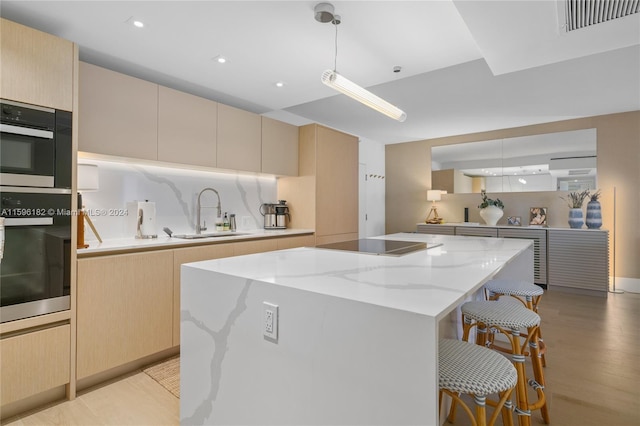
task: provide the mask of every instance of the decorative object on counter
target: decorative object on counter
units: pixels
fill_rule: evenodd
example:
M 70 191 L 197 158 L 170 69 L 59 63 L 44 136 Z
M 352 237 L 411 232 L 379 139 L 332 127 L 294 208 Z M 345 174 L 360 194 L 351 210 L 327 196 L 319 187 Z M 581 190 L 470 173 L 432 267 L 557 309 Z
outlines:
M 81 192 L 88 192 L 97 191 L 99 188 L 99 179 L 98 166 L 91 164 L 78 164 L 77 169 L 78 174 L 77 175 L 78 193 L 77 202 L 77 248 L 86 248 L 90 246 L 85 243 L 85 237 L 84 223 L 87 222 L 99 242 L 102 243 L 102 240 L 96 228 L 84 209 Z
M 507 224 L 513 226 L 521 226 L 521 217 L 519 216 L 508 216 L 507 220 Z
M 529 226 L 547 226 L 547 207 L 530 207 L 530 213 Z
M 494 226 L 496 225 L 498 220 L 503 216 L 504 212 L 503 213 L 504 206 L 503 202 L 499 198 L 493 199 L 487 198 L 486 190 L 481 190 L 482 203 L 477 207 L 481 209 L 480 211 L 480 215 L 487 225 Z
M 570 208 L 569 214 L 569 218 L 568 222 L 571 228 L 577 229 L 582 228 L 583 224 L 584 224 L 582 208 L 584 201 L 589 195 L 589 189 L 582 191 L 571 192 L 565 197 L 559 197 L 564 200 L 565 200 Z
M 602 225 L 601 205 L 599 201 L 601 194 L 600 190 L 595 191 L 597 192 L 590 194 L 590 200 L 587 204 L 586 219 L 586 224 L 589 229 L 600 229 Z
M 148 239 L 157 238 L 156 219 L 156 209 L 155 202 L 146 201 L 135 201 L 127 203 L 127 209 L 129 220 L 130 230 L 134 232 L 136 239 Z
M 340 16 L 334 13 L 334 8 L 332 4 L 328 3 L 321 3 L 315 6 L 315 12 L 316 20 L 322 23 L 332 23 L 335 28 L 335 43 L 334 68 L 324 71 L 321 76 L 321 81 L 326 85 L 387 116 L 403 123 L 408 115 L 402 110 L 349 80 L 337 72 L 337 56 L 338 26 L 341 22 Z M 322 16 L 322 20 L 318 19 L 318 16 Z
M 436 206 L 436 201 L 440 201 L 442 192 L 441 190 L 427 190 L 427 200 L 432 201 L 432 205 L 429 213 L 424 223 L 435 224 L 439 224 L 443 223 L 443 218 L 439 217 Z M 435 216 L 431 219 L 432 214 Z

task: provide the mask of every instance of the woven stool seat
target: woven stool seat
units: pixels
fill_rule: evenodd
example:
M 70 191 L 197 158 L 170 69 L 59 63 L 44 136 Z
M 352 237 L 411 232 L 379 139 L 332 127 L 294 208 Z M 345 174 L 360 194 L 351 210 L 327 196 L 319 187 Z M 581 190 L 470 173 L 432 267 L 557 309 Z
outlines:
M 491 292 L 506 295 L 522 296 L 523 297 L 529 296 L 531 297 L 543 295 L 544 291 L 542 288 L 537 285 L 527 281 L 518 280 L 494 279 L 487 282 L 484 286 L 485 289 Z
M 474 425 L 493 426 L 499 414 L 502 414 L 503 424 L 507 426 L 513 425 L 511 396 L 518 381 L 518 374 L 516 369 L 508 359 L 502 355 L 481 346 L 462 341 L 447 339 L 440 339 L 438 343 L 439 347 L 438 361 L 439 367 L 439 405 L 442 410 L 443 395 L 449 395 L 452 399 L 451 411 L 448 416 L 448 421 L 453 423 L 455 419 L 455 408 L 457 404 L 461 406 L 472 421 Z M 475 415 L 465 401 L 459 395 L 463 393 L 472 396 L 475 403 Z M 495 408 L 488 422 L 486 404 Z M 496 393 L 500 399 L 494 400 L 486 397 Z
M 540 325 L 540 318 L 538 314 L 517 304 L 507 303 L 502 303 L 494 301 L 470 301 L 461 306 L 462 314 L 466 317 L 484 323 L 505 328 L 513 329 L 528 328 Z
M 517 372 L 511 362 L 504 356 L 498 353 L 471 343 L 443 338 L 439 343 L 439 386 L 454 392 L 471 394 L 486 395 L 501 392 L 514 387 L 517 382 Z

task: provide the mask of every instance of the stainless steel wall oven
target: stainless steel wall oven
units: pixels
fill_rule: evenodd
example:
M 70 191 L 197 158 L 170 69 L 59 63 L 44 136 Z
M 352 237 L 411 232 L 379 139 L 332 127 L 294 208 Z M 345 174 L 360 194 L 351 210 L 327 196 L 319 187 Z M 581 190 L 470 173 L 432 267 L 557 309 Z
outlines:
M 71 225 L 74 215 L 71 209 L 72 193 L 71 189 L 72 155 L 71 113 L 10 101 L 0 100 L 1 121 L 0 126 L 0 204 L 4 238 L 0 259 L 0 323 L 70 309 L 71 236 Z

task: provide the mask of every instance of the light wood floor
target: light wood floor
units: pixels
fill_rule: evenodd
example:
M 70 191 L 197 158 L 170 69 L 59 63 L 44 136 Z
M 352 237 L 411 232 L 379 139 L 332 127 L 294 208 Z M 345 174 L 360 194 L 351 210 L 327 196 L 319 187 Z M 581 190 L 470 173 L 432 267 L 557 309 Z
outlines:
M 548 348 L 545 376 L 547 381 L 546 391 L 551 413 L 551 424 L 561 426 L 619 426 L 640 425 L 640 294 L 610 294 L 608 299 L 552 292 L 545 293 L 539 310 L 542 318 L 544 340 Z M 5 424 L 14 426 L 23 425 L 179 425 L 179 400 L 145 374 L 139 372 L 79 395 L 76 400 L 63 402 L 21 418 L 9 419 Z M 462 426 L 470 423 L 460 411 L 455 424 Z M 532 421 L 535 426 L 543 424 L 539 412 L 533 412 Z

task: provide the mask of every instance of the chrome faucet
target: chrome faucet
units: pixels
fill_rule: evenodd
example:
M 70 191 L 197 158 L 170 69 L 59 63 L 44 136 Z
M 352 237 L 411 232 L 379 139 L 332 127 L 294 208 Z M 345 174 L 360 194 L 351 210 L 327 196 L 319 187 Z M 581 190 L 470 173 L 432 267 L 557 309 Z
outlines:
M 201 217 L 201 195 L 206 191 L 213 191 L 216 195 L 218 199 L 217 210 L 217 217 L 220 218 L 221 216 L 221 205 L 219 193 L 213 188 L 207 187 L 201 191 L 198 195 L 197 202 L 197 215 L 196 234 L 201 234 L 202 231 L 207 230 L 206 221 L 204 221 L 202 226 L 200 225 Z

